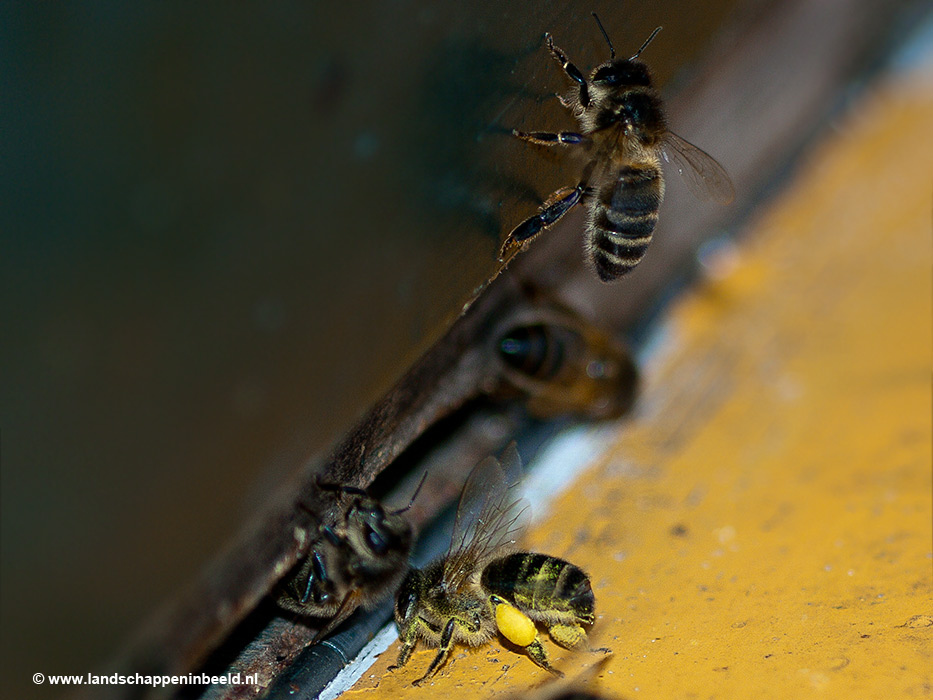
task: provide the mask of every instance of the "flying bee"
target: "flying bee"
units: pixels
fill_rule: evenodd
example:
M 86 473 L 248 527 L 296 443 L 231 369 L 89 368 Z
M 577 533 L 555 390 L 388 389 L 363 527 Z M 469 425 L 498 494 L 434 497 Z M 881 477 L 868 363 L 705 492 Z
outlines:
M 490 352 L 496 372 L 496 386 L 489 392 L 498 396 L 523 395 L 528 413 L 540 418 L 571 414 L 597 419 L 613 418 L 622 415 L 632 405 L 637 387 L 637 368 L 626 347 L 570 309 L 552 302 L 540 302 L 530 309 L 522 309 L 507 316 L 491 335 L 492 346 Z
M 587 80 L 547 33 L 545 37 L 549 51 L 577 87 L 559 98 L 579 122 L 580 132 L 511 132 L 517 137 L 538 145 L 563 145 L 582 149 L 589 157 L 577 186 L 560 188 L 547 199 L 538 212 L 512 229 L 500 250 L 500 260 L 508 260 L 530 239 L 554 224 L 577 204 L 586 203 L 585 244 L 587 255 L 601 281 L 612 282 L 630 271 L 641 261 L 651 240 L 666 186 L 659 159 L 672 161 L 693 194 L 701 200 L 710 199 L 726 205 L 734 199 L 734 188 L 725 170 L 710 156 L 668 129 L 661 99 L 654 88 L 648 67 L 637 59 L 662 28 L 658 27 L 630 59 L 617 59 L 611 41 L 594 12 L 599 27 L 610 48 L 610 60 L 596 67 Z
M 408 663 L 419 639 L 438 650 L 424 675 L 413 684 L 418 685 L 438 672 L 457 642 L 476 647 L 490 640 L 497 632 L 514 645 L 525 649 L 531 660 L 555 675 L 563 675 L 550 665 L 546 651 L 540 639 L 536 623 L 546 625 L 553 640 L 565 648 L 590 649 L 584 627 L 595 622 L 595 598 L 587 575 L 573 564 L 552 556 L 513 550 L 527 504 L 513 494 L 521 473 L 521 463 L 514 443 L 506 449 L 501 463 L 491 456 L 477 465 L 468 476 L 461 495 L 448 553 L 422 570 L 412 569 L 403 582 L 396 599 L 395 618 L 402 644 L 394 670 Z
M 407 563 L 413 541 L 412 526 L 404 515 L 411 507 L 424 479 L 423 477 L 409 504 L 400 510 L 389 510 L 362 489 L 335 484 L 317 483 L 321 489 L 337 493 L 347 501 L 336 525 L 320 523 L 306 557 L 278 587 L 276 603 L 282 608 L 297 615 L 329 619 L 326 625 L 316 636 L 314 642 L 329 634 L 359 606 L 370 608 L 393 593 L 407 570 Z

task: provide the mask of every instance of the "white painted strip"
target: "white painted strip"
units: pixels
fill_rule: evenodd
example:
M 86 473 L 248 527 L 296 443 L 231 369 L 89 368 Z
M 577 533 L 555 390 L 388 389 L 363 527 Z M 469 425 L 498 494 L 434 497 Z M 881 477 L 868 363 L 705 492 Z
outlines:
M 354 661 L 342 669 L 328 685 L 319 693 L 318 700 L 332 700 L 353 686 L 372 665 L 375 661 L 397 638 L 397 631 L 394 622 L 387 625 L 364 647 Z
M 933 13 L 929 13 L 915 28 L 914 32 L 906 38 L 902 45 L 894 55 L 891 61 L 891 67 L 894 73 L 908 73 L 913 72 L 926 77 L 929 82 L 933 82 Z
M 617 430 L 617 426 L 611 425 L 598 426 L 582 425 L 573 427 L 559 434 L 541 450 L 531 466 L 530 472 L 523 482 L 522 496 L 531 503 L 532 521 L 538 521 L 547 516 L 550 503 L 576 482 L 579 475 L 585 468 L 591 465 L 598 456 L 606 452 Z

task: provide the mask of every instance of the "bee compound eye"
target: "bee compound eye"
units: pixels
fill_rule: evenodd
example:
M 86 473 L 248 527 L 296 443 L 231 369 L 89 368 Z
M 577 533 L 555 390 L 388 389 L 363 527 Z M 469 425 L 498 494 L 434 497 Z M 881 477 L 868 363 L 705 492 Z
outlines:
M 416 602 L 416 595 L 412 592 L 410 592 L 405 595 L 399 597 L 397 609 L 400 616 L 404 619 L 408 618 L 412 609 Z
M 385 555 L 388 551 L 388 543 L 385 537 L 379 532 L 370 526 L 367 526 L 366 539 L 367 544 L 373 553 L 377 555 Z
M 620 81 L 620 76 L 618 72 L 611 67 L 605 67 L 598 70 L 592 79 L 594 82 L 611 86 L 618 84 Z

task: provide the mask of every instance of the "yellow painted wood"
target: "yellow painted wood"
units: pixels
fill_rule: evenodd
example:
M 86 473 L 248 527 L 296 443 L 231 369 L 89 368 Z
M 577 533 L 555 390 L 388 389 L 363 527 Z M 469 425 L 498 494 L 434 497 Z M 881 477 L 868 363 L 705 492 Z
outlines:
M 591 632 L 591 644 L 614 650 L 595 683 L 606 696 L 633 698 L 874 698 L 929 697 L 933 692 L 933 544 L 931 532 L 931 317 L 931 190 L 933 186 L 933 90 L 916 77 L 887 83 L 856 105 L 838 131 L 813 153 L 792 186 L 752 227 L 736 257 L 721 257 L 714 276 L 674 308 L 666 321 L 667 337 L 647 372 L 647 384 L 636 419 L 620 427 L 616 443 L 553 508 L 550 517 L 527 536 L 526 546 L 571 560 L 591 573 L 599 617 Z M 389 648 L 346 698 L 491 697 L 549 683 L 549 675 L 519 653 L 495 642 L 474 650 L 460 648 L 429 685 L 411 688 L 435 653 L 418 651 L 407 668 L 387 674 L 398 647 Z M 573 676 L 599 660 L 595 655 L 566 653 L 542 635 L 553 663 Z

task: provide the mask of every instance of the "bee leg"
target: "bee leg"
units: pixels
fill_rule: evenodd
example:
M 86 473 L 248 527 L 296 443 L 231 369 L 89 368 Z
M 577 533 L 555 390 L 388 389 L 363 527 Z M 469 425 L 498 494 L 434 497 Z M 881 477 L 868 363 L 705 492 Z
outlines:
M 589 645 L 587 634 L 585 630 L 582 626 L 571 624 L 556 624 L 549 627 L 549 633 L 555 643 L 565 648 L 570 649 L 584 650 L 594 652 L 611 653 L 610 649 L 606 648 L 592 649 Z
M 575 132 L 523 132 L 513 129 L 512 134 L 517 137 L 538 145 L 576 145 L 581 144 L 590 145 L 590 139 L 582 134 Z
M 352 591 L 346 594 L 338 609 L 330 620 L 315 636 L 312 640 L 311 644 L 315 644 L 327 636 L 349 616 L 355 609 L 353 602 L 357 597 L 356 592 Z
M 304 591 L 299 600 L 300 604 L 305 605 L 310 599 L 318 606 L 326 605 L 330 600 L 333 590 L 333 582 L 328 578 L 324 556 L 318 551 L 312 551 L 309 555 L 310 565 L 308 579 Z
M 453 637 L 453 633 L 456 622 L 455 618 L 451 618 L 446 624 L 441 636 L 440 643 L 440 647 L 437 654 L 431 663 L 426 673 L 419 679 L 413 682 L 413 685 L 418 686 L 423 682 L 435 674 L 448 656 L 452 647 Z
M 400 636 L 402 640 L 402 644 L 395 664 L 389 667 L 387 671 L 393 671 L 407 664 L 415 648 L 417 641 L 417 626 L 420 618 L 416 618 L 404 631 Z
M 587 107 L 589 103 L 588 86 L 587 81 L 577 67 L 569 61 L 561 49 L 554 45 L 552 36 L 547 32 L 545 36 L 548 47 L 552 55 L 559 63 L 569 78 L 579 84 L 579 98 L 580 104 L 583 108 Z
M 404 642 L 400 650 L 395 664 L 389 666 L 387 670 L 390 672 L 398 669 L 406 665 L 414 650 L 416 641 L 414 640 Z
M 536 637 L 532 643 L 525 647 L 530 658 L 539 666 L 558 677 L 565 677 L 562 672 L 550 665 L 546 651 L 539 638 Z
M 592 160 L 584 170 L 581 180 L 575 188 L 563 188 L 553 193 L 545 202 L 538 213 L 528 218 L 513 229 L 506 238 L 500 250 L 499 259 L 503 262 L 512 256 L 520 243 L 532 238 L 542 231 L 555 223 L 588 194 L 588 182 L 596 162 Z
M 558 221 L 568 211 L 579 202 L 582 194 L 580 188 L 562 188 L 551 195 L 538 213 L 517 226 L 508 236 L 512 241 L 523 241 L 531 238 Z
M 341 547 L 345 541 L 330 525 L 325 525 L 320 528 L 319 531 L 325 538 L 329 542 L 336 547 Z
M 568 211 L 580 201 L 582 193 L 578 188 L 564 188 L 552 194 L 537 214 L 533 215 L 517 226 L 510 232 L 500 249 L 499 260 L 504 261 L 510 258 L 523 242 L 532 238 L 561 218 Z

